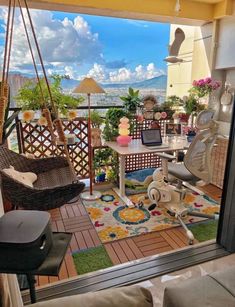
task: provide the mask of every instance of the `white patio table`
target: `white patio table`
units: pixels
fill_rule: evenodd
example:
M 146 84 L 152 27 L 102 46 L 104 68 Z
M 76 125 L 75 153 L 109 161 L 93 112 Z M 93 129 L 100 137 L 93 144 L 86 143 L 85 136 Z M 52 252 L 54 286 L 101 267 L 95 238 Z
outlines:
M 128 198 L 125 193 L 125 174 L 126 156 L 139 154 L 150 153 L 154 153 L 156 154 L 166 152 L 171 152 L 173 151 L 177 153 L 180 150 L 184 150 L 188 148 L 189 144 L 186 137 L 180 136 L 173 136 L 167 137 L 162 138 L 163 145 L 152 147 L 147 147 L 143 145 L 140 139 L 131 141 L 128 147 L 123 147 L 119 146 L 117 142 L 106 142 L 105 145 L 117 152 L 119 156 L 119 188 L 114 188 L 115 191 L 125 204 L 129 207 L 134 207 L 133 203 Z

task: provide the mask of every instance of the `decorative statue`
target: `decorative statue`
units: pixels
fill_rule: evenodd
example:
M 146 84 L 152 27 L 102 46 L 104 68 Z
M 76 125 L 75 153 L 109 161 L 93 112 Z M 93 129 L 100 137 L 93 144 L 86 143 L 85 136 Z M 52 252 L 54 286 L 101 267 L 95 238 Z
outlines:
M 102 146 L 101 137 L 101 130 L 98 128 L 91 128 L 91 146 L 94 147 L 98 147 Z

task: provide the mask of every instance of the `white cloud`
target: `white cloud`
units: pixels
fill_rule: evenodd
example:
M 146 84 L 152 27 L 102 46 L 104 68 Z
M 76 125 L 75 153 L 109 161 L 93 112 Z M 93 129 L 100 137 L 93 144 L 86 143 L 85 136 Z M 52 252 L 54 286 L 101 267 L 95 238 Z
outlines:
M 132 78 L 133 73 L 132 73 L 130 69 L 125 68 L 121 68 L 115 71 L 113 71 L 109 73 L 110 81 L 115 82 L 125 82 L 131 80 Z
M 67 17 L 62 20 L 53 18 L 53 14 L 48 11 L 31 10 L 31 14 L 35 30 L 45 65 L 53 66 L 59 69 L 60 62 L 65 67 L 73 64 L 92 63 L 103 59 L 101 54 L 102 48 L 97 33 L 92 33 L 88 24 L 82 17 L 78 16 L 71 22 Z M 11 57 L 11 69 L 25 71 L 29 70 L 29 65 L 31 65 L 32 61 L 28 45 L 26 38 L 22 20 L 18 10 L 17 10 L 15 19 L 13 41 Z M 7 17 L 6 10 L 2 9 L 0 13 L 0 19 L 5 23 L 1 26 L 5 28 Z M 29 30 L 29 23 L 26 18 L 27 24 Z M 54 70 L 50 67 L 52 71 Z
M 114 70 L 107 69 L 105 65 L 102 65 L 95 63 L 93 67 L 88 72 L 87 76 L 92 77 L 98 82 L 104 82 L 108 83 L 109 82 L 118 83 L 135 82 L 153 78 L 161 75 L 166 73 L 162 69 L 157 69 L 153 63 L 149 63 L 149 64 L 145 66 L 139 65 L 137 66 L 132 70 L 129 68 L 124 67 L 119 69 L 112 69 Z M 80 77 L 84 79 L 85 76 Z M 71 71 L 71 75 L 73 74 Z
M 48 11 L 31 10 L 32 19 L 46 69 L 49 75 L 54 73 L 63 75 L 64 74 L 69 75 L 71 79 L 76 79 L 80 80 L 87 76 L 93 77 L 97 82 L 106 83 L 112 82 L 117 83 L 137 82 L 155 77 L 165 73 L 163 70 L 159 69 L 152 63 L 145 65 L 138 65 L 133 68 L 129 68 L 125 59 L 120 60 L 114 59 L 107 62 L 102 52 L 102 47 L 97 33 L 93 33 L 89 25 L 83 17 L 79 16 L 71 20 L 66 17 L 62 20 L 54 18 L 52 13 Z M 22 20 L 18 10 L 16 10 L 15 19 L 13 41 L 11 56 L 11 70 L 23 73 L 34 73 L 33 69 L 31 56 L 26 38 Z M 7 9 L 0 9 L 0 25 L 4 30 L 6 27 L 7 13 Z M 129 21 L 136 26 L 145 26 L 145 23 L 140 21 Z M 0 45 L 0 52 L 3 59 L 3 52 Z M 26 21 L 29 29 L 29 22 L 26 17 Z M 4 35 L 0 33 L 2 40 Z M 84 74 L 88 69 L 88 73 Z M 31 36 L 31 42 L 33 41 Z

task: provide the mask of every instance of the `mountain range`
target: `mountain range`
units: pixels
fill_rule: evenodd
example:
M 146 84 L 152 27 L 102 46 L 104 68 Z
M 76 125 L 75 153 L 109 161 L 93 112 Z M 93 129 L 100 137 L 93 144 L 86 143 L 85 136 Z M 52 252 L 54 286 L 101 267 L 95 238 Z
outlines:
M 160 89 L 166 89 L 167 81 L 167 76 L 165 75 L 160 75 L 160 76 L 138 82 L 120 83 L 100 83 L 101 87 L 106 88 L 114 88 L 116 89 L 121 88 L 126 88 L 131 87 L 137 89 L 149 88 Z M 80 84 L 78 80 L 70 79 L 64 79 L 61 84 L 63 89 L 68 90 L 73 89 Z

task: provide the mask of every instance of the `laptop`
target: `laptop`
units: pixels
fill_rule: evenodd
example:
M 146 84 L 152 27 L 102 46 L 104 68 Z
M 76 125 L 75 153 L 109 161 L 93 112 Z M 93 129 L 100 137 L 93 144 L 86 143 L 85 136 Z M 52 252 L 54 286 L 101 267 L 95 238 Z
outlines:
M 149 129 L 145 130 L 141 130 L 141 136 L 142 144 L 146 146 L 147 148 L 151 149 L 155 148 L 170 147 L 166 144 L 164 144 L 162 143 L 161 130 L 159 129 Z

